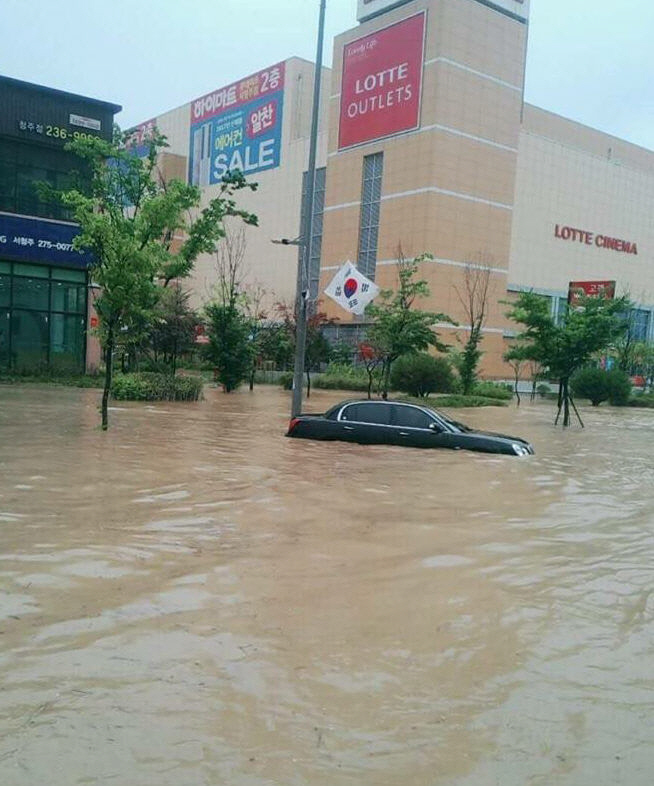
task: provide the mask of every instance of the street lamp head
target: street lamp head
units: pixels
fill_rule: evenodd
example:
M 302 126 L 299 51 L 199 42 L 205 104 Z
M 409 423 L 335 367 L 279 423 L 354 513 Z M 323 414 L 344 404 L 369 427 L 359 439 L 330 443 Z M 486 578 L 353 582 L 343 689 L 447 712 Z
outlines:
M 300 246 L 304 245 L 302 239 L 298 238 L 294 239 L 283 238 L 279 239 L 271 239 L 272 244 L 279 244 L 287 246 Z

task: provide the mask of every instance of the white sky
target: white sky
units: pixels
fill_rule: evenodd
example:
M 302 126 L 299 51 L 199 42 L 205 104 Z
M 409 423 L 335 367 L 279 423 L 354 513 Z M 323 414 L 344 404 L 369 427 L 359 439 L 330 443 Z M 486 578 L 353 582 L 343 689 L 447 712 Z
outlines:
M 292 55 L 314 60 L 319 0 L 92 0 L 0 0 L 0 74 L 115 102 L 125 107 L 117 120 L 124 129 Z M 529 102 L 654 150 L 654 2 L 649 0 L 532 0 L 526 94 Z M 332 36 L 355 25 L 356 0 L 327 0 L 326 65 L 330 65 Z

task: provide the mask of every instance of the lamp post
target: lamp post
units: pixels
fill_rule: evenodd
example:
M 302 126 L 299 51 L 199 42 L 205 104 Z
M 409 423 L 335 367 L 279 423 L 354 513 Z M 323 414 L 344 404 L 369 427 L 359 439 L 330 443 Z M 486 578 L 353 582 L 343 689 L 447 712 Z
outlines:
M 309 275 L 311 259 L 316 166 L 320 96 L 326 0 L 320 0 L 318 35 L 314 82 L 312 117 L 306 194 L 304 206 L 305 219 L 302 238 L 287 243 L 301 246 L 301 252 L 298 256 L 297 286 L 295 303 L 296 317 L 296 340 L 292 398 L 291 417 L 295 417 L 301 413 L 307 327 L 307 317 L 310 279 Z

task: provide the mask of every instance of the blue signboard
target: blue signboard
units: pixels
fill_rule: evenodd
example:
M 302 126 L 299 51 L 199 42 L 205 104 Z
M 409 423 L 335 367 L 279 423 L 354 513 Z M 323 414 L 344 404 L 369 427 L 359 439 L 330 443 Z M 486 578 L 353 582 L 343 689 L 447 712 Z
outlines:
M 284 64 L 282 63 L 194 101 L 191 106 L 191 129 L 189 163 L 189 179 L 192 184 L 202 186 L 219 183 L 228 171 L 240 170 L 245 176 L 278 167 L 280 163 L 284 88 Z
M 66 267 L 86 268 L 93 262 L 89 251 L 80 252 L 73 248 L 73 240 L 80 230 L 77 225 L 42 219 L 0 213 L 0 258 L 16 261 L 38 263 Z

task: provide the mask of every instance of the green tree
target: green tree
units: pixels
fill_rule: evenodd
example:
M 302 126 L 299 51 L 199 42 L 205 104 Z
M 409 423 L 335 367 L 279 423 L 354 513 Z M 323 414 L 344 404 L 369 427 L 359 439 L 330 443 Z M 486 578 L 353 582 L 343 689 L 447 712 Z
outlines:
M 549 300 L 531 292 L 522 292 L 511 306 L 507 315 L 514 321 L 525 326 L 524 331 L 516 336 L 514 345 L 506 355 L 507 359 L 531 360 L 540 363 L 549 375 L 559 380 L 558 410 L 555 425 L 563 410 L 563 424 L 566 428 L 570 423 L 570 405 L 574 408 L 580 422 L 583 426 L 571 395 L 570 378 L 576 371 L 584 366 L 596 355 L 609 349 L 623 334 L 626 328 L 623 316 L 630 306 L 628 299 L 624 297 L 611 300 L 588 297 L 581 300 L 578 308 L 569 308 L 560 323 L 556 324 L 550 313 Z
M 102 400 L 102 430 L 108 429 L 108 401 L 111 385 L 114 353 L 119 335 L 132 326 L 150 322 L 159 291 L 159 284 L 188 276 L 199 253 L 213 252 L 217 240 L 224 235 L 223 222 L 226 216 L 238 216 L 247 223 L 257 224 L 256 216 L 238 208 L 233 197 L 237 189 L 257 187 L 246 183 L 241 172 L 230 174 L 224 179 L 217 197 L 202 211 L 196 212 L 200 202 L 200 189 L 177 180 L 164 183 L 157 173 L 157 155 L 166 144 L 165 138 L 156 132 L 149 142 L 147 155 L 142 158 L 135 156 L 128 146 L 129 135 L 116 128 L 112 141 L 92 137 L 75 140 L 67 146 L 82 159 L 90 174 L 90 186 L 87 192 L 74 188 L 59 194 L 60 201 L 71 211 L 80 228 L 74 247 L 91 250 L 93 258 L 91 277 L 100 288 L 95 304 L 99 320 L 99 333 L 105 364 L 105 379 Z M 183 242 L 173 242 L 173 238 L 183 234 Z
M 251 374 L 255 349 L 251 339 L 253 318 L 248 311 L 248 299 L 243 283 L 246 242 L 243 230 L 235 231 L 230 227 L 226 231 L 224 236 L 216 251 L 218 281 L 215 290 L 215 300 L 206 306 L 205 312 L 209 342 L 205 349 L 205 354 L 215 367 L 218 379 L 227 393 L 236 389 Z
M 311 372 L 319 369 L 321 364 L 329 362 L 331 354 L 331 347 L 323 332 L 324 328 L 334 324 L 335 320 L 327 317 L 326 313 L 317 309 L 307 317 L 304 371 L 307 379 L 307 398 L 310 398 L 311 386 Z M 295 351 L 295 341 L 297 325 L 297 317 L 295 306 L 291 306 L 285 303 L 278 303 L 276 307 L 291 346 L 293 356 Z M 315 306 L 320 306 L 319 301 Z
M 206 355 L 216 369 L 218 379 L 221 383 L 225 392 L 229 393 L 236 389 L 248 376 L 251 365 L 250 324 L 236 303 L 212 302 L 205 307 L 205 312 L 209 342 L 205 348 Z
M 402 355 L 427 349 L 431 345 L 444 352 L 448 347 L 440 341 L 434 329 L 434 324 L 438 322 L 456 323 L 444 313 L 436 313 L 415 308 L 416 301 L 429 296 L 429 288 L 425 280 L 415 280 L 419 264 L 432 257 L 428 254 L 424 254 L 412 260 L 405 260 L 400 251 L 397 265 L 398 283 L 396 290 L 382 290 L 379 295 L 378 302 L 368 305 L 365 316 L 373 322 L 366 333 L 366 344 L 371 347 L 375 355 L 381 358 L 383 367 L 382 386 L 382 395 L 387 398 L 392 366 L 395 360 Z
M 175 375 L 179 357 L 192 351 L 195 345 L 196 328 L 200 321 L 198 315 L 189 305 L 190 294 L 184 291 L 179 283 L 172 283 L 169 287 L 162 288 L 153 313 L 153 317 L 147 339 L 147 347 L 152 354 L 155 364 L 161 362 Z

